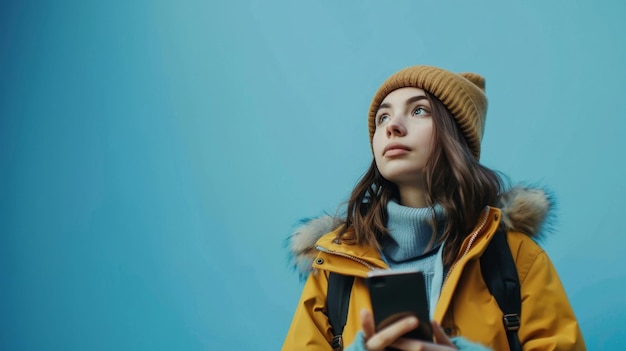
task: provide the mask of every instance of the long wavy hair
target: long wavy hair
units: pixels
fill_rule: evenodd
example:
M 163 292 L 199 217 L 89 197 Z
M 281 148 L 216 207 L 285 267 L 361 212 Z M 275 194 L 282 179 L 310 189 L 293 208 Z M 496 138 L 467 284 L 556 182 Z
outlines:
M 438 228 L 433 209 L 433 235 L 431 242 L 437 237 L 437 233 L 442 230 L 439 243 L 445 241 L 443 252 L 443 265 L 450 266 L 454 261 L 461 248 L 462 242 L 476 224 L 483 209 L 488 205 L 495 206 L 504 187 L 503 181 L 496 172 L 482 165 L 474 158 L 461 130 L 450 112 L 438 99 L 429 93 L 425 92 L 431 106 L 434 126 L 433 140 L 434 146 L 433 151 L 426 162 L 423 181 L 426 186 L 426 202 L 431 208 L 437 203 L 445 209 L 446 222 L 443 228 Z M 387 214 L 386 205 L 390 200 L 399 197 L 398 187 L 380 174 L 373 159 L 368 170 L 356 185 L 348 201 L 345 224 L 337 237 L 354 243 L 379 246 L 379 240 L 389 233 L 386 227 Z

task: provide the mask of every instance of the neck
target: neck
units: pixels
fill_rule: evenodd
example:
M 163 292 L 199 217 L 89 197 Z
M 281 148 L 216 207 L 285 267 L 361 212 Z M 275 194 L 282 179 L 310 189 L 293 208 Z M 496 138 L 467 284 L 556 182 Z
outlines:
M 425 190 L 421 187 L 407 186 L 399 186 L 399 203 L 404 206 L 408 207 L 419 208 L 428 207 L 428 204 L 426 202 L 426 194 Z

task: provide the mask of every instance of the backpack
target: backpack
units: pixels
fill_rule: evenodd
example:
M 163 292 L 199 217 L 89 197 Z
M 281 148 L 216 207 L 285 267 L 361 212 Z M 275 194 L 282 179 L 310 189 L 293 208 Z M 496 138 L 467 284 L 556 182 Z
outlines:
M 520 326 L 521 298 L 519 278 L 513 257 L 506 238 L 506 231 L 499 229 L 495 234 L 485 251 L 480 258 L 480 262 L 483 278 L 490 292 L 496 300 L 503 314 L 503 322 L 511 351 L 520 351 L 521 347 L 517 333 Z M 343 350 L 342 332 L 346 323 L 350 296 L 354 277 L 330 272 L 328 282 L 327 305 L 328 316 L 334 335 L 331 345 L 335 351 Z M 496 266 L 500 269 L 492 269 Z

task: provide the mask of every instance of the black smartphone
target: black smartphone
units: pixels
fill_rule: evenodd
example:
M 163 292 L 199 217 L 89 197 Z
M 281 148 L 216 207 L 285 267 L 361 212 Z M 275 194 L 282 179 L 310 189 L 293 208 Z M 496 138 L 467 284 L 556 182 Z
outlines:
M 417 328 L 404 335 L 404 337 L 428 341 L 433 341 L 432 330 L 429 317 L 429 310 L 424 278 L 422 272 L 414 271 L 374 270 L 370 272 L 366 279 L 366 284 L 369 290 L 377 332 L 378 331 L 398 320 L 412 315 L 418 318 L 419 324 Z

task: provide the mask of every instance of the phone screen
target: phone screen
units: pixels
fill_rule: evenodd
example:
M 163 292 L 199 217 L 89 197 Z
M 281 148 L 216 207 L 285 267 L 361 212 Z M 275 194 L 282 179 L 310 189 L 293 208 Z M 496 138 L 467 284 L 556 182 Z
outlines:
M 366 283 L 369 289 L 375 323 L 377 331 L 382 329 L 400 319 L 412 315 L 418 318 L 419 322 L 418 328 L 415 329 L 406 334 L 405 337 L 422 340 L 433 341 L 432 330 L 429 318 L 429 311 L 423 274 L 418 271 L 403 271 L 381 270 L 371 272 L 366 279 Z

